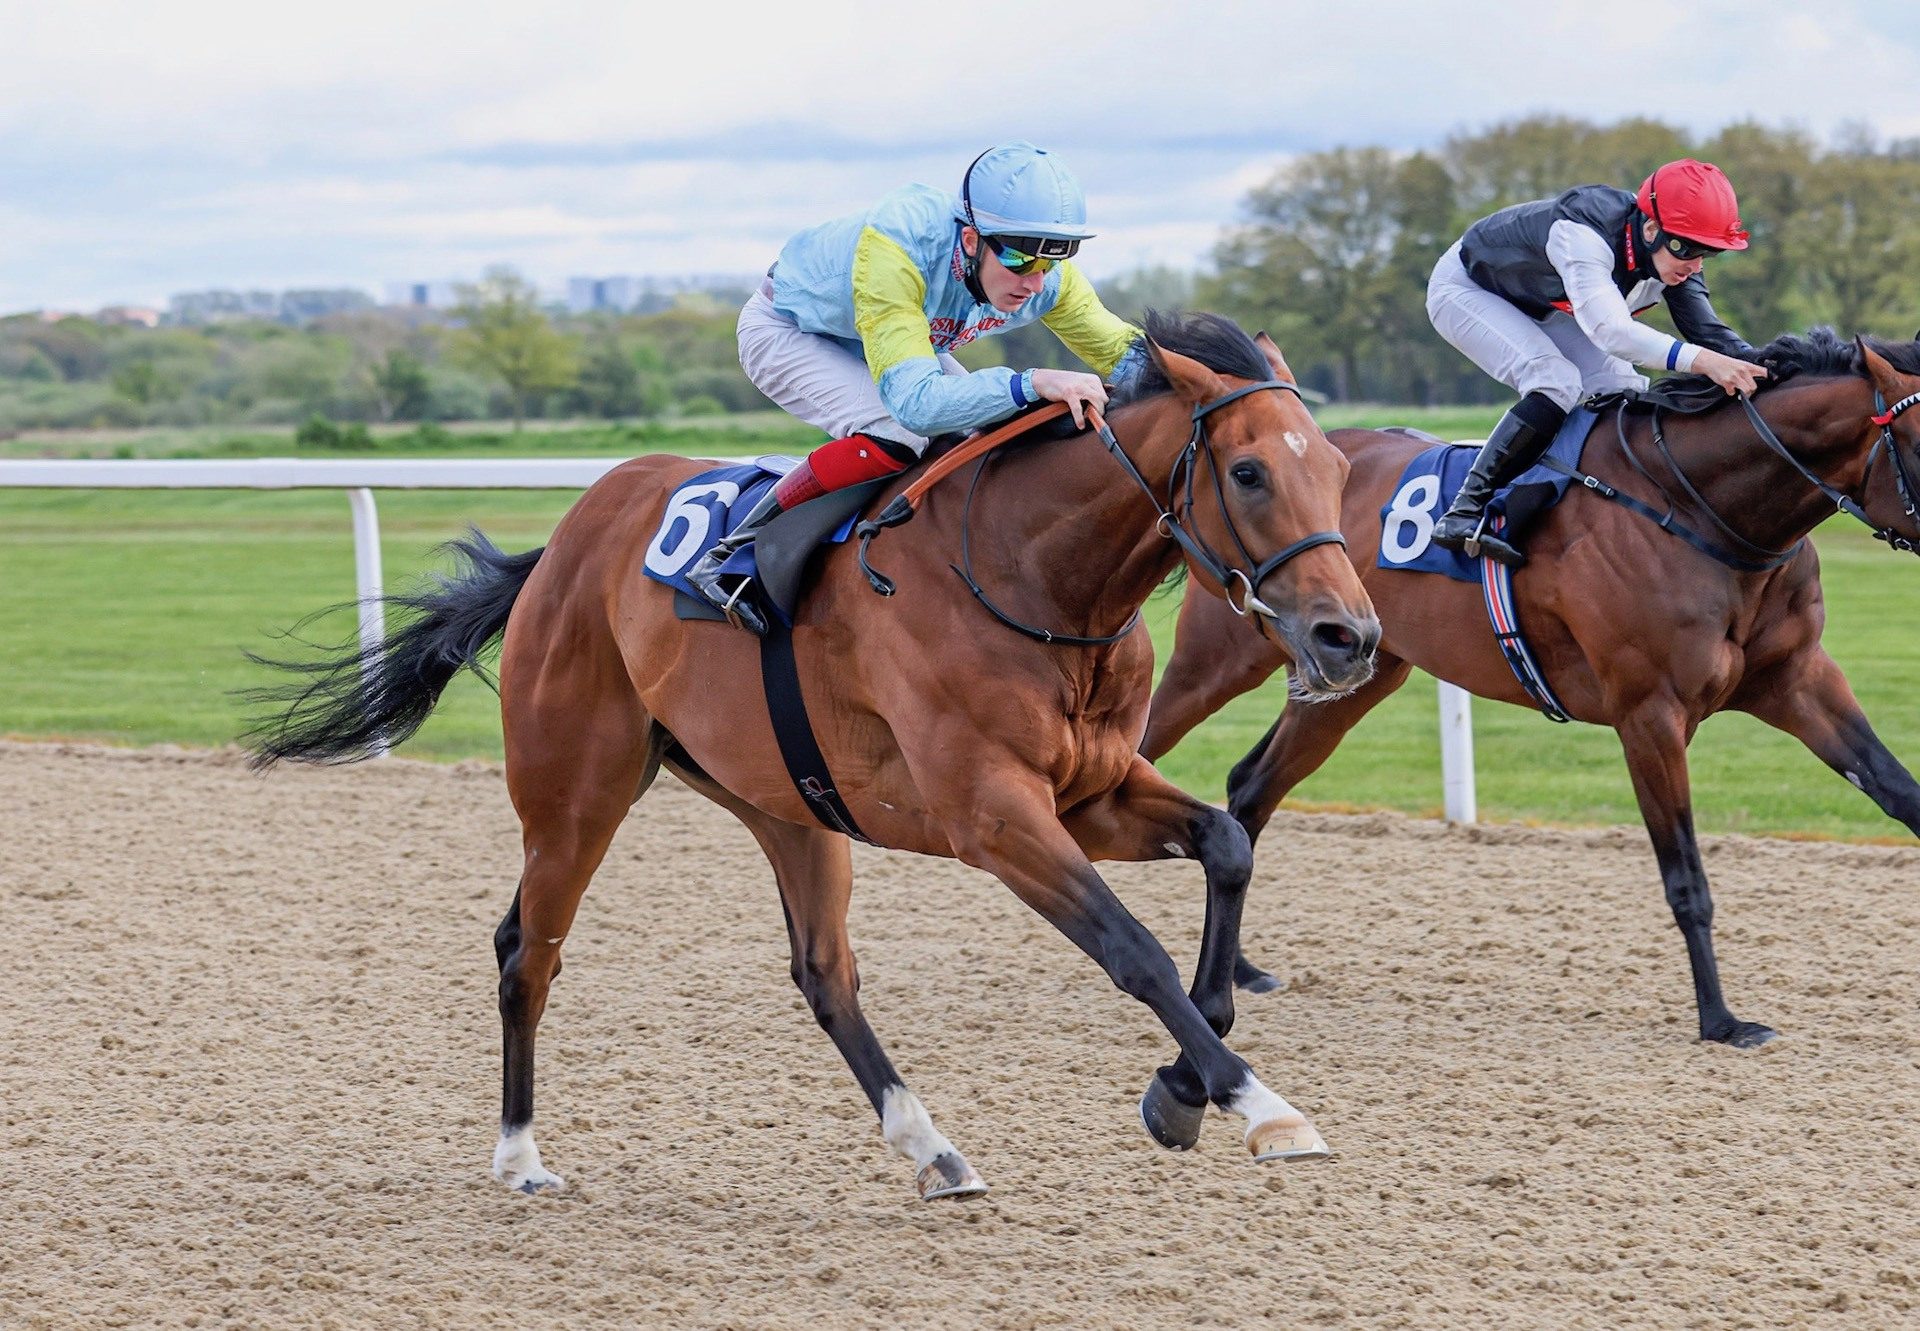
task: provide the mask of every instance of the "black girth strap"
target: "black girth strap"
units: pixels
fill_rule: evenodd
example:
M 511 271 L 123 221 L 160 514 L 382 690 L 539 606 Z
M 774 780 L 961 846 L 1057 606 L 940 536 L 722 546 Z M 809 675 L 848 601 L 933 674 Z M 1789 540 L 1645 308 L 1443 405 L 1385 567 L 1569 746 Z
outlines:
M 762 675 L 769 713 L 781 755 L 791 779 L 822 826 L 870 844 L 837 791 L 830 772 L 814 736 L 801 687 L 790 628 L 774 615 L 761 642 Z

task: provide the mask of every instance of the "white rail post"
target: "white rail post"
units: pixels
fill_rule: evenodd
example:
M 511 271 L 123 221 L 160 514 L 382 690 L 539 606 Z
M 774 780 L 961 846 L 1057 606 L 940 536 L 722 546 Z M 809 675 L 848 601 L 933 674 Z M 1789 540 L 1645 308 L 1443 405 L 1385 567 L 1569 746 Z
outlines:
M 1445 816 L 1448 823 L 1473 824 L 1477 817 L 1470 696 L 1467 692 L 1445 681 L 1439 681 L 1438 691 Z
M 356 572 L 356 595 L 359 617 L 359 636 L 363 657 L 363 679 L 367 673 L 367 662 L 384 640 L 383 578 L 377 510 L 371 488 L 357 487 L 348 490 L 353 522 Z M 385 757 L 390 750 L 382 737 L 372 747 L 370 756 Z

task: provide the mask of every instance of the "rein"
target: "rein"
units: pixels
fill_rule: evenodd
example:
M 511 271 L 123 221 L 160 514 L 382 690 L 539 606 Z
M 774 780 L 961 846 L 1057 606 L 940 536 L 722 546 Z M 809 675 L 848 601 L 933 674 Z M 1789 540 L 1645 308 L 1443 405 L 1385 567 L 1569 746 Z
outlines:
M 1088 406 L 1085 414 L 1104 446 L 1119 462 L 1157 510 L 1156 526 L 1162 535 L 1177 542 L 1189 558 L 1222 586 L 1228 606 L 1241 618 L 1258 611 L 1264 619 L 1273 613 L 1255 594 L 1260 583 L 1282 564 L 1321 544 L 1347 544 L 1340 531 L 1313 532 L 1263 561 L 1256 561 L 1233 523 L 1205 424 L 1208 415 L 1252 393 L 1271 389 L 1299 394 L 1296 384 L 1272 379 L 1243 386 L 1191 410 L 1192 432 L 1171 468 L 1164 505 L 1096 408 Z M 867 547 L 880 530 L 910 520 L 927 488 L 972 458 L 980 458 L 962 515 L 962 564 L 950 566 L 984 607 L 1001 623 L 1036 641 L 1058 646 L 1106 646 L 1125 638 L 1140 623 L 1140 609 L 1114 634 L 1096 636 L 1078 635 L 1027 625 L 996 606 L 972 573 L 968 518 L 987 460 L 986 453 L 1014 432 L 1005 430 L 968 443 L 938 461 L 952 465 L 920 477 L 912 502 L 904 491 L 877 518 L 860 524 L 859 563 L 877 594 L 891 597 L 897 586 L 867 562 Z M 1204 447 L 1222 517 L 1246 567 L 1229 566 L 1190 527 L 1199 454 Z M 1234 582 L 1243 584 L 1240 602 L 1234 601 Z M 1262 634 L 1267 634 L 1265 623 L 1255 620 Z
M 1855 518 L 1870 530 L 1873 536 L 1897 551 L 1920 552 L 1915 540 L 1902 536 L 1891 527 L 1876 525 L 1859 503 L 1819 477 L 1788 450 L 1762 418 L 1746 393 L 1742 393 L 1739 400 L 1760 438 L 1832 503 L 1837 511 Z M 1917 517 L 1913 483 L 1892 431 L 1892 424 L 1903 412 L 1920 403 L 1920 394 L 1913 394 L 1889 407 L 1877 385 L 1874 390 L 1875 414 L 1869 417 L 1870 422 L 1879 427 L 1880 435 L 1869 452 L 1862 480 L 1863 489 L 1877 457 L 1884 448 L 1894 468 L 1896 487 L 1906 516 L 1912 521 Z
M 1640 461 L 1626 438 L 1624 403 L 1616 414 L 1616 430 L 1622 451 L 1630 463 L 1668 502 L 1665 514 L 1587 474 L 1554 459 L 1542 459 L 1548 467 L 1574 479 L 1601 496 L 1638 513 L 1720 563 L 1741 572 L 1767 571 L 1783 565 L 1799 551 L 1800 541 L 1785 551 L 1770 550 L 1741 537 L 1690 481 L 1667 445 L 1657 407 L 1651 416 L 1654 441 L 1666 463 L 1696 507 L 1731 541 L 1760 558 L 1751 560 L 1731 553 L 1675 521 L 1672 498 Z M 1737 397 L 1759 438 L 1840 511 L 1858 520 L 1893 550 L 1920 553 L 1920 542 L 1873 522 L 1862 505 L 1817 475 L 1789 450 L 1762 417 L 1747 393 Z M 1892 424 L 1903 412 L 1920 404 L 1920 392 L 1888 406 L 1878 386 L 1874 391 L 1875 414 L 1868 419 L 1880 428 L 1880 436 L 1867 457 L 1866 476 L 1883 448 L 1894 466 L 1896 486 L 1907 518 L 1920 522 L 1920 506 L 1915 500 L 1916 486 L 1892 433 Z

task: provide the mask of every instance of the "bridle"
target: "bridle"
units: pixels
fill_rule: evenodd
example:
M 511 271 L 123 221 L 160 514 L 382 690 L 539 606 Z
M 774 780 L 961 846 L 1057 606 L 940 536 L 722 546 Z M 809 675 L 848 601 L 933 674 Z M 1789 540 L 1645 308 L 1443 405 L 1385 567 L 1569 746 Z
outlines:
M 1329 544 L 1347 545 L 1340 531 L 1315 531 L 1261 561 L 1255 559 L 1233 521 L 1206 423 L 1208 416 L 1250 394 L 1271 390 L 1300 394 L 1297 385 L 1279 379 L 1247 384 L 1191 410 L 1192 432 L 1171 468 L 1164 504 L 1095 407 L 1086 408 L 1087 417 L 1104 446 L 1119 461 L 1157 510 L 1156 528 L 1162 536 L 1175 541 L 1191 561 L 1220 585 L 1228 605 L 1241 618 L 1256 614 L 1255 625 L 1266 635 L 1265 621 L 1277 614 L 1256 596 L 1256 588 L 1277 569 L 1310 549 Z M 952 566 L 981 604 L 1003 624 L 1037 641 L 1064 646 L 1108 646 L 1130 634 L 1141 618 L 1138 610 L 1117 633 L 1099 636 L 1074 635 L 1024 624 L 996 606 L 973 576 L 964 514 L 962 522 L 962 565 Z M 1204 453 L 1220 512 L 1242 562 L 1230 565 L 1190 527 L 1200 458 Z M 968 509 L 986 462 L 983 457 L 969 493 Z M 1236 603 L 1235 583 L 1241 592 Z
M 1347 545 L 1343 534 L 1335 529 L 1308 534 L 1260 562 L 1255 559 L 1238 530 L 1225 497 L 1221 471 L 1205 426 L 1208 415 L 1252 393 L 1270 390 L 1290 392 L 1300 398 L 1300 389 L 1289 381 L 1273 380 L 1244 385 L 1192 410 L 1192 433 L 1170 471 L 1166 504 L 1159 504 L 1150 486 L 1096 410 L 1088 413 L 1100 439 L 1160 511 L 1156 524 L 1162 535 L 1176 541 L 1192 561 L 1221 585 L 1228 606 L 1242 618 L 1253 612 L 1273 618 L 1274 612 L 1257 598 L 1256 589 L 1275 570 L 1308 550 L 1327 544 Z M 1203 450 L 1223 521 L 1246 568 L 1229 565 L 1190 527 L 1198 462 Z M 1233 594 L 1234 581 L 1241 583 L 1242 599 L 1236 604 Z
M 1920 554 L 1920 541 L 1900 534 L 1893 527 L 1875 524 L 1859 503 L 1816 475 L 1786 448 L 1762 418 L 1747 394 L 1741 393 L 1741 403 L 1760 438 L 1833 503 L 1837 510 L 1858 520 L 1893 550 Z M 1862 479 L 1863 493 L 1875 462 L 1883 449 L 1893 465 L 1896 487 L 1906 517 L 1912 522 L 1920 521 L 1913 479 L 1893 433 L 1893 422 L 1904 412 L 1920 404 L 1920 393 L 1914 393 L 1889 406 L 1877 384 L 1874 389 L 1875 414 L 1868 419 L 1880 429 L 1880 437 L 1870 449 Z
M 1699 534 L 1678 521 L 1672 497 L 1636 455 L 1626 429 L 1627 404 L 1623 401 L 1616 413 L 1616 435 L 1623 456 L 1668 504 L 1664 513 L 1589 474 L 1549 456 L 1540 465 L 1566 475 L 1600 496 L 1644 517 L 1716 561 L 1739 572 L 1765 572 L 1782 566 L 1799 552 L 1801 541 L 1784 550 L 1769 550 L 1741 536 L 1694 485 L 1667 444 L 1661 421 L 1661 410 L 1656 404 L 1651 417 L 1652 439 L 1666 465 L 1699 512 L 1744 554 L 1726 550 L 1717 540 Z M 1788 449 L 1760 414 L 1747 393 L 1739 393 L 1739 400 L 1757 436 L 1840 511 L 1858 520 L 1893 550 L 1920 553 L 1920 537 L 1906 537 L 1890 526 L 1876 525 L 1858 502 L 1818 476 Z M 1903 509 L 1910 522 L 1920 525 L 1920 504 L 1916 503 L 1917 486 L 1893 434 L 1892 423 L 1904 412 L 1920 404 L 1920 393 L 1912 394 L 1889 407 L 1877 385 L 1874 390 L 1875 414 L 1868 418 L 1881 432 L 1868 455 L 1861 489 L 1870 481 L 1873 466 L 1883 448 L 1890 459 Z

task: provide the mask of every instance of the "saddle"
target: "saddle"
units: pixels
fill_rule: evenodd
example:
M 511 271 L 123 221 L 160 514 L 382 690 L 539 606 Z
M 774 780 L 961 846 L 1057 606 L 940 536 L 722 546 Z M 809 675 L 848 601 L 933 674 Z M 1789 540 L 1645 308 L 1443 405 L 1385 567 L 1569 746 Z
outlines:
M 1379 568 L 1443 574 L 1456 581 L 1482 583 L 1485 562 L 1430 543 L 1434 520 L 1448 507 L 1477 455 L 1477 447 L 1451 445 L 1406 426 L 1390 430 L 1432 445 L 1407 463 L 1388 502 L 1381 508 L 1382 540 L 1376 562 Z M 1503 538 L 1515 543 L 1567 494 L 1574 481 L 1568 469 L 1576 467 L 1597 416 L 1584 406 L 1570 413 L 1543 458 L 1497 492 L 1488 504 L 1489 519 L 1503 521 Z
M 1731 400 L 1719 385 L 1689 377 L 1656 380 L 1643 390 L 1624 390 L 1591 396 L 1581 404 L 1598 415 L 1617 407 L 1624 407 L 1630 414 L 1639 415 L 1662 411 L 1683 415 L 1697 415 Z
M 780 514 L 763 528 L 753 542 L 755 592 L 786 624 L 792 622 L 813 557 L 822 546 L 847 540 L 853 521 L 894 477 L 890 475 L 831 492 Z M 684 620 L 724 620 L 727 616 L 704 600 L 676 588 L 675 615 Z
M 855 522 L 888 484 L 907 477 L 910 481 L 903 498 L 914 504 L 929 487 L 978 454 L 1013 440 L 1032 441 L 1062 438 L 1077 432 L 1063 405 L 1045 402 L 1022 411 L 991 431 L 969 435 L 951 434 L 935 437 L 922 457 L 905 471 L 828 493 L 780 514 L 764 527 L 747 550 L 735 556 L 744 566 L 730 569 L 753 579 L 746 594 L 758 598 L 782 623 L 790 625 L 806 588 L 814 557 L 823 546 L 844 542 L 853 534 Z M 675 611 L 680 619 L 725 620 L 725 614 L 650 567 L 649 575 L 676 588 Z M 747 512 L 760 490 L 743 486 L 729 511 Z M 706 484 L 724 472 L 711 472 L 691 478 L 682 489 Z M 770 479 L 784 473 L 767 464 L 788 460 L 766 458 L 757 462 Z M 741 469 L 724 469 L 729 477 Z

